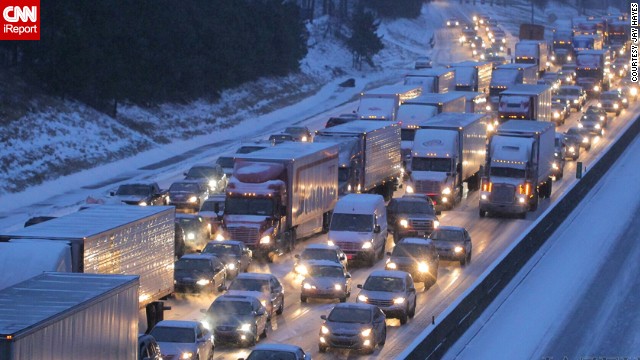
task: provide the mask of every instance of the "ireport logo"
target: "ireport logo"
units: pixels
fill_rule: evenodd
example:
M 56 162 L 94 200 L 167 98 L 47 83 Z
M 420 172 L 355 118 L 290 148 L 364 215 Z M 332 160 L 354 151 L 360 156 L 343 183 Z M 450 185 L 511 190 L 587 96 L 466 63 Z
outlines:
M 0 10 L 2 14 L 0 18 L 0 40 L 40 40 L 40 0 L 0 0 Z

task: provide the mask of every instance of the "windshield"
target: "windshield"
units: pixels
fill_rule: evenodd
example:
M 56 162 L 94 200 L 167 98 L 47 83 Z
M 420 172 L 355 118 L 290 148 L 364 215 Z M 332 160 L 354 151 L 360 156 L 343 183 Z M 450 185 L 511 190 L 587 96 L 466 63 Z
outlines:
M 217 159 L 216 164 L 217 164 L 224 168 L 233 168 L 234 166 L 234 158 L 232 157 L 221 157 Z
M 429 254 L 429 249 L 426 245 L 398 243 L 393 249 L 392 256 L 403 257 L 423 257 Z
M 116 195 L 140 195 L 145 196 L 150 194 L 151 192 L 151 187 L 147 185 L 120 185 L 117 190 Z
M 353 323 L 360 323 L 365 324 L 371 322 L 371 311 L 367 309 L 347 308 L 334 308 L 328 316 L 327 320 L 332 322 Z
M 342 268 L 334 266 L 329 266 L 316 265 L 308 267 L 309 275 L 313 277 L 344 277 L 344 274 Z
M 157 342 L 182 343 L 195 343 L 195 333 L 193 329 L 189 328 L 174 327 L 156 326 L 152 330 L 150 334 L 155 338 Z
M 191 228 L 199 226 L 200 222 L 200 220 L 196 218 L 189 218 L 177 217 L 176 220 L 179 223 L 185 228 Z
M 194 183 L 173 183 L 170 187 L 169 191 L 174 192 L 187 192 L 196 193 L 200 191 L 200 188 L 198 184 Z
M 203 250 L 203 253 L 207 253 L 225 255 L 240 255 L 240 249 L 238 246 L 226 244 L 222 244 L 213 242 L 214 243 L 208 243 Z
M 520 58 L 516 58 L 516 61 L 514 62 L 519 63 L 534 64 L 536 63 L 536 59 L 534 58 L 525 58 L 527 59 Z
M 412 160 L 412 164 L 411 166 L 413 171 L 423 171 L 446 172 L 450 172 L 452 168 L 452 159 L 448 158 L 432 158 L 414 157 Z
M 397 292 L 404 290 L 404 283 L 402 278 L 391 277 L 377 276 L 369 276 L 364 285 L 363 284 L 363 289 L 371 291 Z
M 490 175 L 493 176 L 500 177 L 519 178 L 524 178 L 526 173 L 525 174 L 525 170 L 506 167 L 493 167 L 493 165 L 490 169 Z
M 261 215 L 272 216 L 274 213 L 274 204 L 272 199 L 253 197 L 246 198 L 242 197 L 227 197 L 225 204 L 225 214 L 238 215 Z
M 331 220 L 330 226 L 330 230 L 337 231 L 371 232 L 373 229 L 373 215 L 363 214 L 346 214 L 334 213 Z
M 300 256 L 302 260 L 324 260 L 337 261 L 337 256 L 335 250 L 325 249 L 305 249 Z
M 430 236 L 431 239 L 439 241 L 452 241 L 459 242 L 463 241 L 463 233 L 462 231 L 454 230 L 448 230 L 440 229 L 442 230 L 437 230 L 433 232 Z
M 292 141 L 293 139 L 294 138 L 290 135 L 271 135 L 269 139 L 270 141 L 275 142 Z
M 275 350 L 253 350 L 250 354 L 247 360 L 296 360 L 297 358 L 295 354 L 290 352 L 281 351 Z
M 415 137 L 415 135 L 416 129 L 401 129 L 401 140 L 404 141 L 413 141 Z
M 403 214 L 402 213 L 424 213 L 433 215 L 433 210 L 429 203 L 425 201 L 393 201 L 389 209 L 395 213 Z
M 205 201 L 202 206 L 200 210 L 203 211 L 214 211 L 212 212 L 224 211 L 225 204 L 224 201 Z
M 236 278 L 229 287 L 229 290 L 248 291 L 256 291 L 265 293 L 269 293 L 269 279 L 264 280 L 260 279 L 242 278 Z
M 188 172 L 186 176 L 190 178 L 211 178 L 216 176 L 217 175 L 216 170 L 215 168 L 205 167 L 192 167 Z
M 175 270 L 210 270 L 211 266 L 208 259 L 186 259 L 182 258 L 175 263 Z
M 307 130 L 305 128 L 297 127 L 286 127 L 284 131 L 285 133 L 294 134 L 307 134 Z
M 217 315 L 232 314 L 236 314 L 243 315 L 251 313 L 253 309 L 251 303 L 246 301 L 226 301 L 214 301 L 208 311 L 208 313 Z

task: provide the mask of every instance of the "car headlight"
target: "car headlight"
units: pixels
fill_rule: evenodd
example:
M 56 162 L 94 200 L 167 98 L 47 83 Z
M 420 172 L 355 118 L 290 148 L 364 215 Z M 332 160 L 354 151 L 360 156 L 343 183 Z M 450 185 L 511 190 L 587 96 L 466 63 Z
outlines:
M 575 152 L 575 147 L 573 146 L 572 145 L 569 149 L 570 152 Z
M 451 22 L 449 21 L 447 21 L 447 26 L 450 26 L 451 24 Z
M 427 263 L 423 262 L 420 262 L 418 265 L 418 270 L 421 272 L 427 272 L 429 271 L 429 267 Z
M 558 170 L 559 168 L 558 164 L 555 162 L 552 164 L 552 168 L 555 170 Z
M 584 137 L 582 141 L 584 143 L 588 143 L 589 141 L 588 137 Z
M 197 202 L 198 198 L 195 196 L 193 196 L 189 198 L 188 201 L 188 202 L 193 203 Z
M 402 227 L 407 228 L 408 226 L 408 221 L 405 219 L 401 219 L 399 223 Z
M 142 201 L 137 205 L 142 206 L 146 206 L 148 205 L 146 201 Z
M 372 332 L 372 329 L 370 328 L 368 328 L 366 329 L 361 332 L 361 336 L 366 337 L 370 336 Z
M 413 187 L 409 185 L 409 186 L 406 187 L 406 192 L 410 194 L 413 193 L 414 193 L 414 191 Z
M 215 238 L 215 240 L 220 241 L 221 241 L 225 240 L 224 236 L 220 233 L 218 233 Z
M 295 271 L 299 274 L 304 275 L 308 274 L 308 271 L 305 265 L 297 265 L 295 269 Z
M 372 247 L 372 243 L 369 241 L 365 242 L 362 246 L 362 249 L 371 249 Z
M 599 124 L 595 124 L 595 129 L 600 129 L 601 127 L 601 125 Z
M 602 107 L 602 103 L 600 102 L 598 102 L 597 105 L 598 108 L 601 108 Z
M 312 285 L 308 283 L 304 283 L 303 286 L 304 289 L 308 290 L 312 289 Z
M 454 251 L 456 253 L 461 253 L 464 249 L 460 246 L 455 246 Z
M 485 194 L 481 194 L 481 199 L 483 200 L 487 200 L 487 195 Z
M 227 269 L 231 270 L 235 270 L 236 266 L 236 264 L 234 263 L 230 263 L 226 265 Z
M 502 43 L 506 43 L 506 39 L 504 37 L 502 40 Z
M 264 308 L 265 306 L 266 308 L 267 304 L 266 300 L 262 299 L 261 301 L 260 299 L 260 302 Z
M 260 244 L 269 244 L 271 241 L 271 236 L 269 235 L 265 235 L 267 236 L 263 236 L 260 240 Z
M 613 106 L 614 109 L 618 109 L 619 107 L 618 103 L 614 103 Z
M 208 184 L 210 189 L 216 189 L 217 187 L 217 181 L 215 180 L 210 180 Z
M 201 322 L 201 323 L 205 329 L 210 330 L 212 329 L 211 324 L 207 321 L 205 320 Z
M 571 61 L 572 59 L 572 58 L 569 54 L 567 57 L 567 61 Z
M 579 102 L 579 100 L 578 99 L 574 99 L 573 102 L 574 104 L 578 104 Z
M 187 233 L 187 239 L 190 240 L 194 240 L 195 238 L 195 233 L 191 232 Z
M 604 121 L 605 120 L 605 116 L 600 116 L 600 121 Z
M 442 190 L 442 194 L 447 195 L 451 194 L 451 189 L 450 187 L 446 187 L 446 188 Z
M 329 330 L 325 325 L 322 325 L 321 328 L 321 333 L 324 334 L 329 334 L 330 331 Z
M 630 90 L 630 94 L 633 96 L 636 96 L 638 93 L 638 89 L 634 87 L 635 88 L 631 88 Z
M 366 302 L 368 301 L 368 297 L 364 295 L 358 295 L 358 296 L 357 300 L 362 302 Z
M 557 111 L 553 113 L 553 117 L 555 118 L 559 118 L 560 116 L 559 111 L 558 113 Z
M 436 229 L 438 228 L 440 224 L 438 220 L 434 220 L 433 222 L 433 226 L 435 230 Z
M 555 56 L 551 56 L 551 60 L 554 61 L 556 60 L 556 57 Z
M 519 203 L 524 204 L 526 200 L 525 199 L 524 197 L 519 197 L 518 199 Z
M 193 353 L 191 352 L 182 352 L 180 358 L 181 359 L 185 360 L 188 359 L 192 359 L 193 357 Z
M 242 324 L 238 329 L 241 331 L 250 331 L 251 329 L 251 324 L 245 323 L 246 324 Z
M 623 98 L 622 101 L 623 103 L 627 103 L 627 99 L 625 98 Z
M 393 299 L 394 304 L 399 305 L 403 303 L 404 303 L 405 299 L 404 297 L 397 297 L 399 298 L 394 298 L 394 301 Z
M 394 262 L 390 262 L 386 264 L 386 267 L 389 269 L 396 269 L 397 267 L 397 266 Z
M 201 286 L 205 286 L 209 284 L 210 284 L 210 280 L 206 279 L 200 279 L 196 282 L 197 284 L 197 285 Z
M 335 244 L 332 240 L 328 240 L 327 243 L 327 245 L 331 246 L 335 246 Z
M 582 123 L 578 123 L 578 127 L 580 128 L 584 128 L 584 125 Z
M 342 290 L 342 285 L 338 284 L 334 284 L 334 290 L 338 290 L 338 291 Z
M 596 84 L 593 88 L 593 91 L 597 92 L 600 91 L 600 87 L 597 85 Z

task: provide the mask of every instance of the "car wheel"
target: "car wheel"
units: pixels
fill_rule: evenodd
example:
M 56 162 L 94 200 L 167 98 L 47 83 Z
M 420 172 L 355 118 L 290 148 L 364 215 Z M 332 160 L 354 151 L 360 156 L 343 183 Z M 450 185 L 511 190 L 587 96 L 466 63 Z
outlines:
M 461 258 L 459 261 L 461 267 L 465 267 L 467 264 L 467 257 L 465 254 L 465 257 Z
M 414 318 L 415 315 L 416 303 L 418 301 L 414 300 L 414 303 L 411 309 L 408 314 L 409 318 Z
M 300 298 L 300 299 L 302 303 L 306 303 L 308 298 L 305 296 L 301 295 Z
M 283 297 L 280 305 L 281 306 L 277 309 L 276 313 L 277 315 L 281 315 L 283 313 L 284 307 L 284 299 Z
M 408 319 L 408 308 L 406 308 L 404 313 L 401 314 L 399 318 L 401 326 L 407 323 Z
M 481 209 L 479 209 L 479 215 L 482 219 L 483 218 L 487 215 L 487 212 Z
M 386 324 L 385 327 L 383 329 L 383 333 L 381 341 L 380 340 L 379 344 L 381 347 L 385 345 L 386 341 Z
M 255 346 L 258 340 L 257 326 L 254 326 L 254 328 L 251 334 L 252 334 L 252 336 L 248 343 L 249 346 Z
M 347 299 L 346 296 L 344 297 L 339 298 L 339 301 L 342 303 L 346 302 Z

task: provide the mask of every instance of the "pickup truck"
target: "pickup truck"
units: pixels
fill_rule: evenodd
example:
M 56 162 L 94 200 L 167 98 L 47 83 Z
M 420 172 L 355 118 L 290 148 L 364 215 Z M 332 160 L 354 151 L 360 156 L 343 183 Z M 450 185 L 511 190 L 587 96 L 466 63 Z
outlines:
M 149 206 L 152 205 L 167 205 L 168 190 L 160 189 L 157 183 L 153 182 L 154 183 L 137 183 L 123 184 L 118 187 L 117 190 L 110 192 L 111 199 L 110 203 L 121 203 L 129 205 Z

